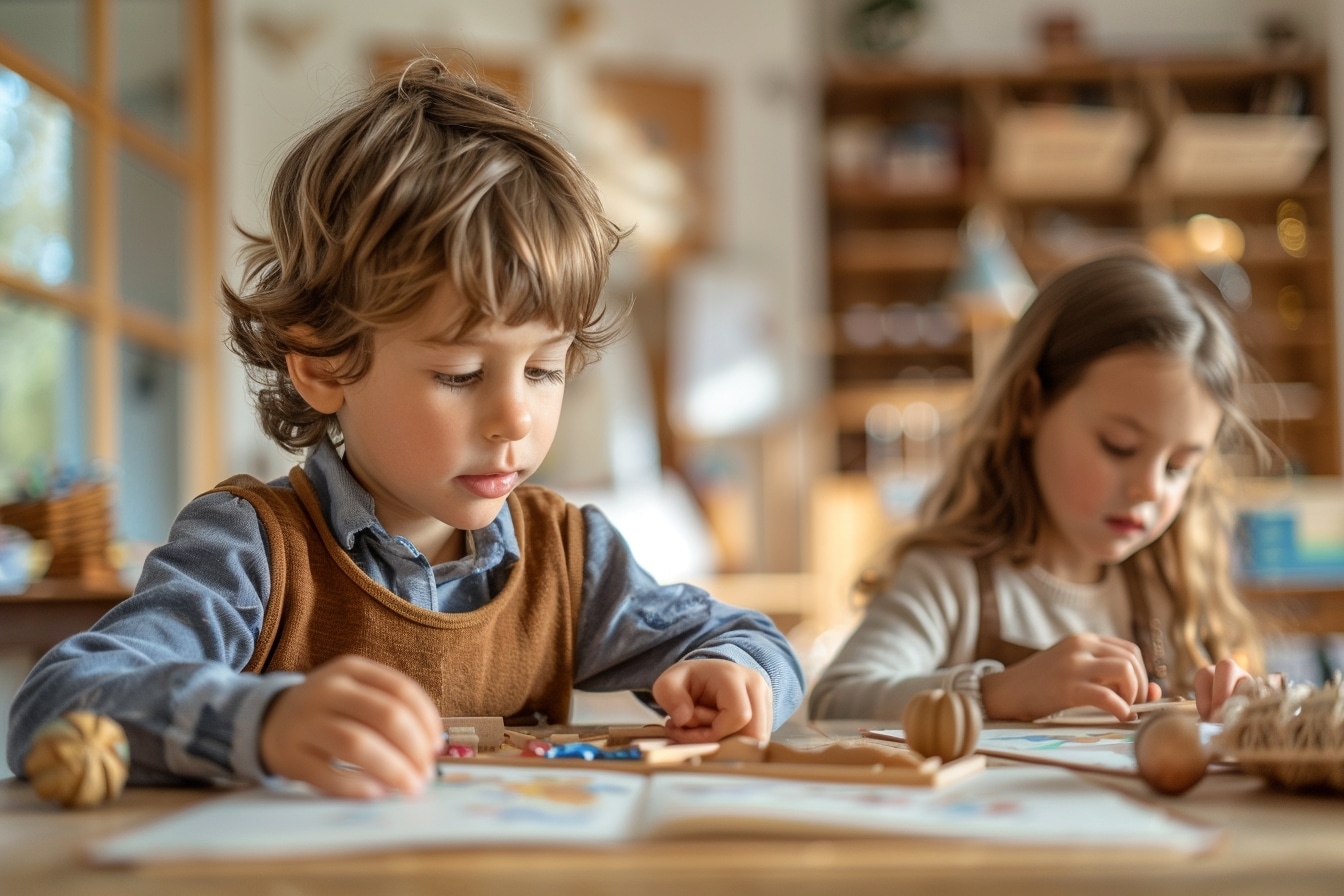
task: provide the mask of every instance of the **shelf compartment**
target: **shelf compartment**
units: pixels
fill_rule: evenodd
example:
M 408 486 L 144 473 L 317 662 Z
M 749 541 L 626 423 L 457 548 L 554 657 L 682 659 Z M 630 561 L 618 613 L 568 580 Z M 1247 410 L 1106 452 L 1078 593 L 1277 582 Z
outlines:
M 910 229 L 886 231 L 867 230 L 846 232 L 835 235 L 831 241 L 830 261 L 832 270 L 838 273 L 896 273 L 922 271 L 951 270 L 959 261 L 963 252 L 957 230 L 938 229 L 918 230 Z

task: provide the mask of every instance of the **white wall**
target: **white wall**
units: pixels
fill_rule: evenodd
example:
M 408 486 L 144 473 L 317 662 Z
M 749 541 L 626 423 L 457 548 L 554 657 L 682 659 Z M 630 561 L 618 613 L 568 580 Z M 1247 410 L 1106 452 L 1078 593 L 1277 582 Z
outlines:
M 815 14 L 810 0 L 610 0 L 590 4 L 596 13 L 592 42 L 595 61 L 694 74 L 711 80 L 716 100 L 711 128 L 720 164 L 714 174 L 721 209 L 715 229 L 723 250 L 760 270 L 787 309 L 785 341 L 801 359 L 791 366 L 790 394 L 801 401 L 816 383 L 801 355 L 821 295 L 813 239 L 817 205 L 812 148 L 816 136 L 814 88 Z M 280 5 L 267 0 L 221 0 L 217 3 L 221 230 L 229 263 L 239 244 L 228 223 L 230 214 L 247 226 L 259 225 L 266 184 L 287 141 L 340 97 L 366 82 L 371 51 L 380 46 L 459 46 L 482 58 L 526 59 L 542 52 L 549 42 L 553 0 L 322 0 L 297 0 Z M 285 471 L 290 463 L 258 433 L 238 366 L 225 358 L 226 474 L 242 470 L 272 476 Z M 253 34 L 258 17 L 309 32 L 289 58 L 272 52 Z
M 721 150 L 715 176 L 721 204 L 716 230 L 724 250 L 762 270 L 788 312 L 784 341 L 794 355 L 789 392 L 800 404 L 820 391 L 816 358 L 809 347 L 824 291 L 815 155 L 815 78 L 825 30 L 850 0 L 592 0 L 597 26 L 592 40 L 598 61 L 652 67 L 711 78 L 717 92 L 712 134 Z M 484 58 L 530 58 L 545 50 L 554 0 L 289 0 L 218 0 L 221 251 L 230 262 L 238 244 L 228 225 L 230 216 L 256 227 L 268 178 L 286 142 L 340 97 L 366 81 L 370 52 L 380 45 L 459 46 Z M 1034 55 L 1040 16 L 1066 8 L 1077 14 L 1093 46 L 1103 52 L 1134 53 L 1197 49 L 1245 51 L 1255 46 L 1258 26 L 1268 13 L 1291 13 L 1313 39 L 1344 47 L 1344 5 L 1323 0 L 981 0 L 927 0 L 923 28 L 905 55 L 923 65 L 987 64 Z M 237 365 L 223 357 L 226 418 L 225 474 L 244 470 L 264 475 L 284 473 L 290 462 L 258 432 Z M 293 55 L 276 54 L 254 33 L 258 17 L 299 34 Z M 1337 107 L 1344 99 L 1343 86 L 1334 91 Z M 1344 126 L 1344 114 L 1334 113 L 1336 127 Z M 1336 64 L 1336 84 L 1344 76 Z

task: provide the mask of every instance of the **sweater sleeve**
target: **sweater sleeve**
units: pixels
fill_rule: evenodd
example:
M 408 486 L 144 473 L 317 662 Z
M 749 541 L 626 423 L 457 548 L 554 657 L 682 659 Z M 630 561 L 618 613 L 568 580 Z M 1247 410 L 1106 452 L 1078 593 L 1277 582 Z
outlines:
M 686 584 L 661 585 L 635 561 L 625 540 L 601 512 L 592 506 L 583 508 L 586 534 L 583 594 L 576 643 L 575 687 L 590 691 L 632 690 L 645 699 L 658 675 L 682 659 L 703 658 L 725 659 L 759 671 L 771 684 L 775 728 L 788 719 L 802 702 L 803 685 L 801 664 L 786 639 L 764 613 L 719 603 L 703 590 Z
M 1003 668 L 995 661 L 952 662 L 955 655 L 965 652 L 961 644 L 973 643 L 980 601 L 973 562 L 953 552 L 915 549 L 904 556 L 889 587 L 874 595 L 858 626 L 819 679 L 810 695 L 809 710 L 813 719 L 868 719 L 899 720 L 908 700 L 923 690 L 938 688 L 966 692 L 978 697 L 980 675 Z
M 302 677 L 290 674 L 244 675 L 238 672 L 251 656 L 270 590 L 266 537 L 250 504 L 229 494 L 213 493 L 197 498 L 179 514 L 167 543 L 150 554 L 134 594 L 107 613 L 91 629 L 64 640 L 45 655 L 28 675 L 11 706 L 8 751 L 9 767 L 20 776 L 36 732 L 50 719 L 73 708 L 109 715 L 125 728 L 131 748 L 131 784 L 158 784 L 215 779 L 264 780 L 257 751 L 260 722 L 270 698 Z

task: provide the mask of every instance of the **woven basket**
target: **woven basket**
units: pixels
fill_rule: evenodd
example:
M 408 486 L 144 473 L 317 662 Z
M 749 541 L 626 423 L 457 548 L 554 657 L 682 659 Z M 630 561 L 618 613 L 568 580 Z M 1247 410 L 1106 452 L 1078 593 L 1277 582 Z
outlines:
M 46 576 L 54 578 L 82 578 L 105 573 L 111 569 L 108 554 L 111 538 L 110 488 L 105 482 L 76 485 L 64 496 L 0 506 L 0 522 L 26 530 L 35 538 L 47 541 L 51 545 L 52 559 Z

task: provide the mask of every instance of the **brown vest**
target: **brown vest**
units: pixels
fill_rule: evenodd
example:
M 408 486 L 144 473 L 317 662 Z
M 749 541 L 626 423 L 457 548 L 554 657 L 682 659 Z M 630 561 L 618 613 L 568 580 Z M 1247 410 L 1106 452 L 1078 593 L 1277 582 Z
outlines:
M 1015 664 L 1037 653 L 1037 649 L 1007 641 L 1002 638 L 998 598 L 993 582 L 993 570 L 991 562 L 984 558 L 976 558 L 975 562 L 980 598 L 980 614 L 975 658 L 997 660 L 1007 666 Z M 1144 659 L 1150 681 L 1158 683 L 1165 694 L 1169 691 L 1168 675 L 1161 624 L 1149 611 L 1138 569 L 1130 562 L 1120 564 L 1131 605 L 1132 636 Z
M 464 613 L 440 613 L 419 608 L 375 582 L 359 568 L 330 532 L 313 488 L 299 467 L 289 474 L 293 489 L 269 486 L 249 476 L 235 476 L 214 489 L 231 493 L 254 506 L 269 541 L 271 592 L 254 652 L 243 672 L 306 671 L 342 654 L 357 654 L 399 669 L 422 685 L 444 716 L 502 716 L 516 723 L 567 722 L 573 683 L 574 644 L 584 565 L 582 512 L 551 491 L 535 486 L 521 486 L 508 499 L 520 555 L 504 588 L 486 606 Z

